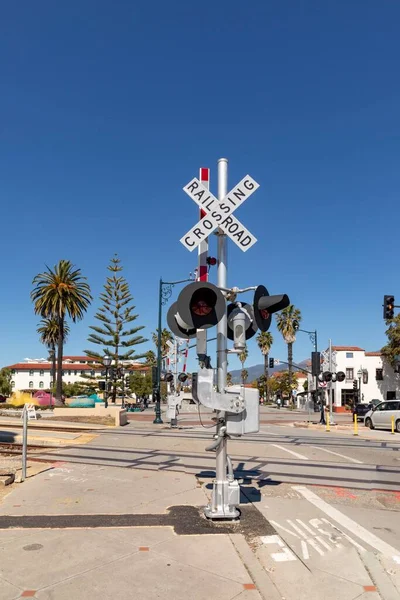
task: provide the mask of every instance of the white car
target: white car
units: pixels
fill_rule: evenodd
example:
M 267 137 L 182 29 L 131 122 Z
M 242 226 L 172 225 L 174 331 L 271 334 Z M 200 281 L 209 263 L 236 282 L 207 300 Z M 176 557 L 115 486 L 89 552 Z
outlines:
M 400 400 L 390 400 L 382 402 L 370 410 L 365 415 L 365 425 L 371 429 L 391 429 L 392 425 L 392 419 L 394 416 L 394 426 L 396 431 L 400 434 Z

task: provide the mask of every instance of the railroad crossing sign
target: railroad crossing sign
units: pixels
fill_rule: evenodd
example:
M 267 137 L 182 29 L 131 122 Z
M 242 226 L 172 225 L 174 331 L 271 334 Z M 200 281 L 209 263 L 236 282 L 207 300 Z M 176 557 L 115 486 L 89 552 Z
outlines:
M 231 238 L 242 251 L 246 251 L 255 244 L 257 240 L 241 223 L 232 213 L 259 188 L 259 184 L 251 177 L 247 175 L 228 193 L 222 201 L 219 201 L 197 178 L 193 178 L 183 189 L 191 198 L 206 214 L 180 241 L 191 252 L 218 227 Z

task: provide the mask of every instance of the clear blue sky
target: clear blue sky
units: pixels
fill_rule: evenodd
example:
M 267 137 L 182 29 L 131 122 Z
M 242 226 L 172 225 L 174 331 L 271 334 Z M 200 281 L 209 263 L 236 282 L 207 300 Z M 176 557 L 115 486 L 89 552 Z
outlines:
M 36 323 L 29 296 L 33 276 L 62 258 L 71 259 L 89 279 L 95 300 L 85 320 L 72 328 L 66 354 L 79 354 L 87 345 L 88 326 L 92 324 L 110 256 L 119 253 L 147 336 L 156 328 L 158 278 L 182 279 L 196 266 L 197 256 L 186 251 L 178 240 L 197 220 L 197 208 L 181 189 L 204 165 L 212 168 L 212 189 L 216 192 L 216 160 L 223 155 L 229 158 L 231 187 L 249 172 L 262 186 L 235 215 L 258 237 L 258 243 L 244 255 L 230 243 L 229 285 L 266 285 L 272 293 L 286 292 L 303 314 L 303 328 L 318 330 L 321 347 L 331 338 L 337 345 L 358 345 L 370 350 L 380 349 L 385 340 L 381 306 L 384 293 L 399 293 L 397 231 L 399 221 L 400 153 L 399 3 L 390 0 L 284 1 L 256 0 L 249 4 L 235 0 L 195 3 L 185 1 L 136 3 L 126 0 L 84 0 L 68 2 L 26 1 L 3 3 L 0 24 L 0 160 L 2 292 L 0 298 L 0 365 L 46 354 L 36 335 Z M 298 334 L 294 359 L 302 360 L 312 348 L 306 334 Z M 286 348 L 274 326 L 275 343 L 271 354 L 284 359 Z M 254 339 L 249 345 L 249 365 L 260 362 Z M 239 368 L 239 360 L 232 358 L 230 368 Z

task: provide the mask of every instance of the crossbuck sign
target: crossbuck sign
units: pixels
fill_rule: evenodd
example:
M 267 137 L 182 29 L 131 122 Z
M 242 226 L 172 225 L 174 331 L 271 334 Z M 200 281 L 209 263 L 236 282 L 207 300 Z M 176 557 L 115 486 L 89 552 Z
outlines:
M 197 178 L 193 178 L 183 189 L 206 214 L 180 241 L 191 252 L 217 228 L 219 228 L 232 239 L 242 251 L 246 251 L 258 241 L 241 223 L 232 213 L 259 188 L 259 184 L 251 177 L 247 174 L 226 196 L 221 202 L 203 186 Z

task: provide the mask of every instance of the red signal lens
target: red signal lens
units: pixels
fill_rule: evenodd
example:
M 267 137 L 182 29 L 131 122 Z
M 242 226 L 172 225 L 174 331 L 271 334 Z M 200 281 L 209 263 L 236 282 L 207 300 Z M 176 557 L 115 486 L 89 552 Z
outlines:
M 199 300 L 191 304 L 191 309 L 194 314 L 198 316 L 206 316 L 210 314 L 212 312 L 213 308 L 206 302 L 202 300 Z
M 261 315 L 262 318 L 266 320 L 267 319 L 268 319 L 270 315 L 268 311 L 265 309 L 263 309 L 259 311 Z

